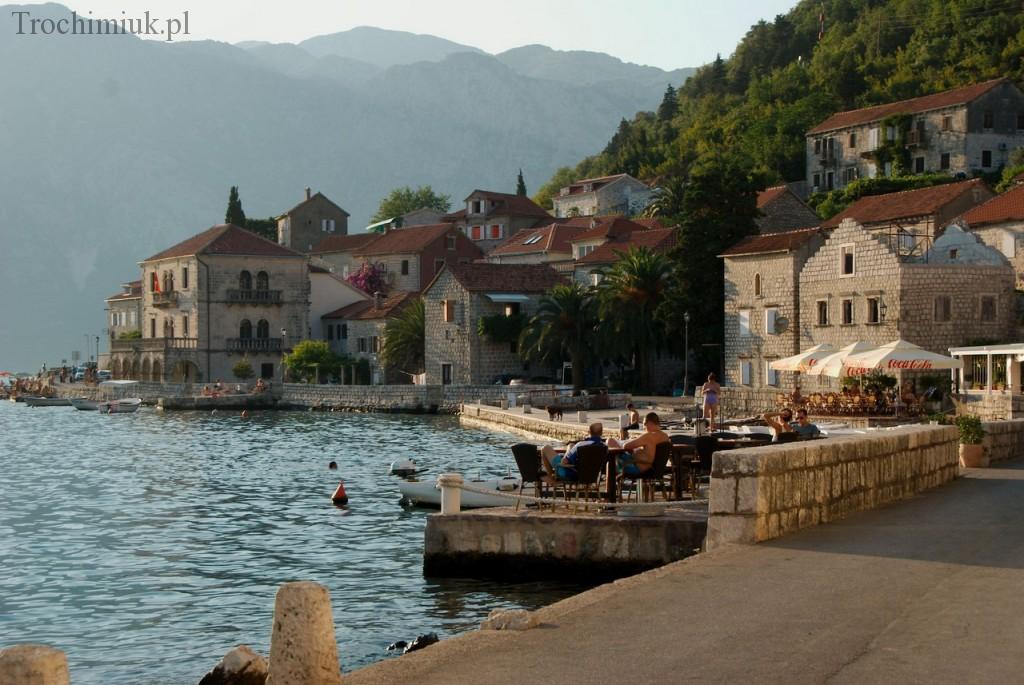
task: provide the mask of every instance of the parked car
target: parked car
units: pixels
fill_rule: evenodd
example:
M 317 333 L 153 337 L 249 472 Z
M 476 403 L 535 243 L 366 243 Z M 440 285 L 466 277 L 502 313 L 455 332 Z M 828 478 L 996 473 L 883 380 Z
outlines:
M 97 377 L 99 381 L 106 381 L 112 379 L 112 371 L 104 369 L 97 372 Z
M 524 379 L 514 374 L 500 374 L 492 379 L 491 385 L 520 385 L 525 383 Z

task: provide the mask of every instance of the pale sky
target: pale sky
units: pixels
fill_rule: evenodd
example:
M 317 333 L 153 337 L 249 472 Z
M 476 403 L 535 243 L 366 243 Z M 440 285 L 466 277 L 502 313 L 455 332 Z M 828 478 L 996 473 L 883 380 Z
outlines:
M 717 52 L 727 57 L 751 25 L 760 19 L 770 20 L 794 6 L 797 0 L 484 0 L 131 0 L 65 0 L 61 3 L 82 14 L 91 11 L 93 17 L 120 17 L 123 10 L 138 14 L 146 9 L 163 20 L 189 10 L 192 39 L 211 39 L 234 43 L 247 40 L 295 43 L 312 36 L 341 31 L 363 25 L 434 35 L 494 53 L 535 42 L 560 50 L 580 49 L 604 52 L 624 60 L 668 69 L 697 66 L 713 60 Z

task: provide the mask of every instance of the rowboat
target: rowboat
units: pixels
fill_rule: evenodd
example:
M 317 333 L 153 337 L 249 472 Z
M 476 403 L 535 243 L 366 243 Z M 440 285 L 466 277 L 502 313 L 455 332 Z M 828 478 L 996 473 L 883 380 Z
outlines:
M 77 410 L 90 411 L 94 411 L 98 410 L 99 401 L 85 398 L 72 398 L 70 401 L 72 406 Z
M 441 507 L 441 493 L 436 484 L 436 480 L 430 480 L 407 480 L 399 482 L 399 488 L 405 501 L 415 506 Z M 463 490 L 461 494 L 461 508 L 478 508 L 514 505 L 515 499 Z M 470 480 L 465 483 L 475 488 L 516 495 L 521 485 L 521 479 L 508 476 L 503 478 L 480 480 Z
M 138 411 L 143 401 L 139 398 L 123 398 L 125 399 L 105 400 L 97 403 L 97 409 L 100 413 L 105 414 L 134 413 Z
M 25 397 L 24 401 L 27 406 L 32 407 L 72 406 L 70 400 L 63 398 L 37 397 Z

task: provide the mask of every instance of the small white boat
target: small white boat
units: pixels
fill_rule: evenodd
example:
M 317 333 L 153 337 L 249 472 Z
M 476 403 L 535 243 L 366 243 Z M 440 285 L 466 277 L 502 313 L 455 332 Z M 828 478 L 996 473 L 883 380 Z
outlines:
M 399 488 L 405 500 L 414 505 L 420 506 L 441 507 L 441 493 L 436 484 L 436 479 L 428 480 L 408 480 L 399 482 Z M 514 506 L 515 500 L 509 498 L 463 490 L 461 494 L 461 508 L 477 508 L 507 506 Z M 477 488 L 512 494 L 517 494 L 521 484 L 521 479 L 509 476 L 501 478 L 467 481 L 467 484 Z
M 123 399 L 108 400 L 97 402 L 97 409 L 100 413 L 105 414 L 132 413 L 137 412 L 143 401 L 139 398 L 125 398 Z
M 94 411 L 98 410 L 99 401 L 85 398 L 72 398 L 70 401 L 72 406 L 77 410 L 90 411 Z
M 37 397 L 25 397 L 24 402 L 27 406 L 32 407 L 70 406 L 71 406 L 71 401 L 65 398 Z

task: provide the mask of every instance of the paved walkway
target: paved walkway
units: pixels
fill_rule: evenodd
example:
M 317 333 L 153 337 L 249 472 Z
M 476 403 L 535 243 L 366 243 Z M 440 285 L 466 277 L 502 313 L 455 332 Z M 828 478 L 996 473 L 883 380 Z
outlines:
M 777 683 L 781 684 L 1008 683 L 1024 680 L 1024 461 L 979 471 L 914 499 L 759 545 L 719 550 L 593 590 L 540 611 L 541 627 L 520 633 L 474 632 L 346 676 L 345 685 L 392 683 L 440 684 L 607 683 Z

